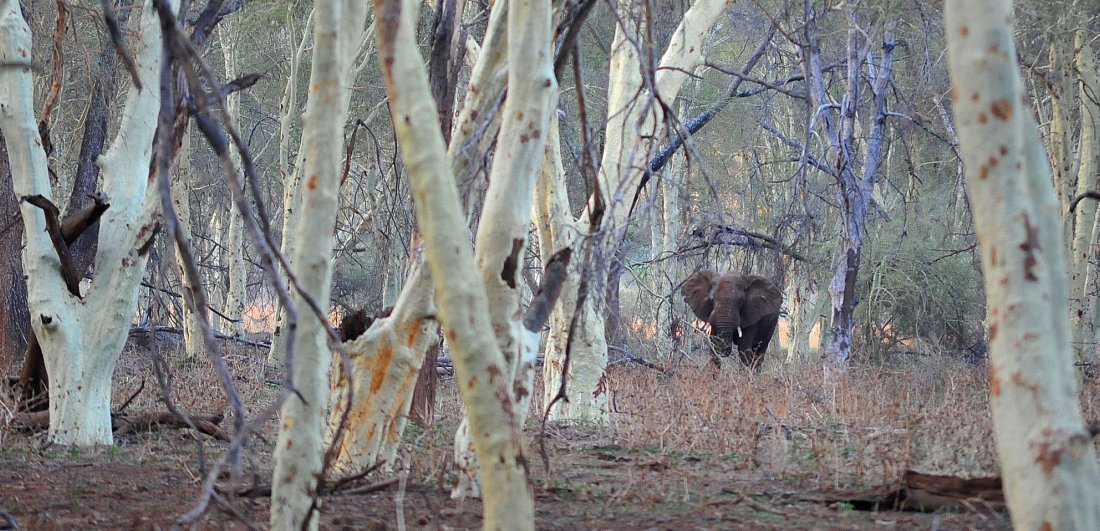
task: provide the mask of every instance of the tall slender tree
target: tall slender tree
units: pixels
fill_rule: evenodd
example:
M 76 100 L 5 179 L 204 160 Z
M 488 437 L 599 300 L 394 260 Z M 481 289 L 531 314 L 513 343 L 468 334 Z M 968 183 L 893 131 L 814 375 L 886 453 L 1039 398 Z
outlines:
M 1058 197 L 1051 185 L 1052 171 L 1020 76 L 1013 34 L 1014 19 L 1011 0 L 947 0 L 945 10 L 948 58 L 954 104 L 967 187 L 980 247 L 987 302 L 987 324 L 990 343 L 990 401 L 1005 493 L 1015 529 L 1100 529 L 1100 473 L 1093 444 L 1082 418 L 1064 305 L 1067 297 L 1063 235 Z

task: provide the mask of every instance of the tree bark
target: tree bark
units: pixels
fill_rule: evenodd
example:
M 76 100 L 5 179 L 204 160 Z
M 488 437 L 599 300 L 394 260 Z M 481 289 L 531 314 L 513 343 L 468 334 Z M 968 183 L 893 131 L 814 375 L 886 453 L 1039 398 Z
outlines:
M 293 125 L 300 121 L 297 87 L 300 69 L 308 44 L 312 43 L 310 31 L 305 31 L 300 40 L 295 40 L 294 34 L 295 26 L 293 18 L 293 10 L 288 10 L 285 27 L 288 35 L 288 43 L 292 51 L 288 77 L 280 107 L 280 125 L 278 158 L 280 175 L 283 187 L 282 218 L 283 225 L 280 241 L 280 253 L 286 258 L 288 265 L 292 265 L 292 258 L 290 251 L 293 247 L 293 239 L 298 229 L 299 213 L 301 170 L 304 154 L 299 150 L 292 166 L 290 159 L 291 145 L 300 139 L 294 135 Z M 277 304 L 274 319 L 274 328 L 271 338 L 268 361 L 281 364 L 285 358 L 285 341 L 281 332 L 285 324 L 285 314 L 281 304 Z M 311 26 L 317 8 L 313 8 L 307 21 L 307 27 Z
M 1100 475 L 1093 444 L 1082 417 L 1064 302 L 1067 296 L 1063 235 L 1058 198 L 1051 184 L 1051 169 L 1021 81 L 1013 36 L 1013 14 L 1010 0 L 947 0 L 945 7 L 945 26 L 953 98 L 968 191 L 980 248 L 987 300 L 987 323 L 990 342 L 990 401 L 1006 499 L 1015 529 L 1100 529 Z
M 399 0 L 375 0 L 375 12 L 379 19 L 379 47 L 394 123 L 410 179 L 417 219 L 424 238 L 427 261 L 436 284 L 436 296 L 445 337 L 452 349 L 458 382 L 469 416 L 472 436 L 481 467 L 486 529 L 529 529 L 533 527 L 533 501 L 524 466 L 523 445 L 512 397 L 512 382 L 505 357 L 495 339 L 486 285 L 478 275 L 472 250 L 465 242 L 468 238 L 454 174 L 447 165 L 445 144 L 439 130 L 423 63 L 416 51 L 415 27 L 416 3 Z M 509 18 L 509 26 L 518 28 L 520 23 L 535 25 L 550 24 L 532 15 L 530 20 Z M 541 7 L 522 0 L 512 7 L 524 14 Z M 527 139 L 546 135 L 533 121 Z
M 102 218 L 95 268 L 98 273 L 83 298 L 73 294 L 58 261 L 58 251 L 46 230 L 46 220 L 43 211 L 25 202 L 21 208 L 28 238 L 24 258 L 34 333 L 40 342 L 52 386 L 49 441 L 56 444 L 96 445 L 113 443 L 110 421 L 111 376 L 129 330 L 116 324 L 129 321 L 134 311 L 149 246 L 155 233 L 156 195 L 148 186 L 151 153 L 160 91 L 131 87 L 121 116 L 120 133 L 99 162 L 105 191 L 112 204 Z M 0 69 L 0 127 L 6 137 L 17 195 L 40 195 L 48 201 L 51 195 L 50 178 L 33 111 L 33 89 L 29 67 Z M 162 46 L 158 16 L 146 1 L 142 11 L 139 38 L 134 39 L 138 74 L 146 87 L 157 87 L 160 74 Z M 27 62 L 31 51 L 31 33 L 14 0 L 0 2 L 0 61 Z
M 552 402 L 560 387 L 573 313 L 580 312 L 569 355 L 568 401 L 559 401 L 549 415 L 552 420 L 607 422 L 607 404 L 605 316 L 600 309 L 608 285 L 611 257 L 624 239 L 633 194 L 622 192 L 637 190 L 642 180 L 648 177 L 648 164 L 667 135 L 665 111 L 656 102 L 655 93 L 666 103 L 675 101 L 683 84 L 703 62 L 703 42 L 713 24 L 732 2 L 728 0 L 698 0 L 684 14 L 654 72 L 652 86 L 645 86 L 637 43 L 646 41 L 646 37 L 635 30 L 632 22 L 642 16 L 643 6 L 638 1 L 620 2 L 617 7 L 619 23 L 612 46 L 608 86 L 608 115 L 603 155 L 597 175 L 597 186 L 606 206 L 598 226 L 599 240 L 593 245 L 591 270 L 584 271 L 589 286 L 582 307 L 578 308 L 580 278 L 585 267 L 584 253 L 579 253 L 561 296 L 563 310 L 554 312 L 550 321 L 551 330 L 547 340 L 544 369 L 544 397 L 547 404 Z M 559 220 L 550 223 L 560 227 L 573 222 L 582 235 L 590 229 L 595 204 L 590 202 L 578 222 Z M 549 233 L 555 239 L 539 242 L 542 248 L 555 250 L 572 245 L 568 231 L 557 230 Z M 553 215 L 568 216 L 569 207 L 552 206 Z M 555 177 L 550 177 L 546 191 L 562 183 Z
M 177 252 L 176 257 L 180 283 L 180 291 L 183 297 L 193 302 L 182 301 L 181 327 L 183 331 L 185 358 L 192 361 L 200 360 L 203 346 L 203 333 L 201 320 L 193 308 L 194 294 L 201 289 L 201 279 L 191 278 L 187 273 L 181 255 Z M 191 180 L 193 179 L 191 163 L 191 137 L 189 131 L 185 131 L 181 143 L 178 162 L 172 180 L 172 200 L 180 228 L 186 240 L 191 241 Z M 201 308 L 197 310 L 204 313 L 206 308 Z
M 30 334 L 30 317 L 27 305 L 27 289 L 20 257 L 22 244 L 23 226 L 19 208 L 19 201 L 12 188 L 12 175 L 4 139 L 0 133 L 0 373 L 7 374 L 14 371 L 17 360 L 25 356 Z
M 410 416 L 418 370 L 425 365 L 425 352 L 438 349 L 438 322 L 433 318 L 432 285 L 424 270 L 419 268 L 411 275 L 408 286 L 388 316 L 375 320 L 363 335 L 345 343 L 351 362 L 351 375 L 344 376 L 341 360 L 333 359 L 332 393 L 326 437 L 330 440 L 335 437 L 348 407 L 348 424 L 338 445 L 333 470 L 346 474 L 357 473 L 379 462 L 391 467 L 396 456 L 402 433 Z M 353 401 L 348 405 L 346 385 L 354 385 Z
M 1094 264 L 1100 257 L 1095 249 L 1096 237 L 1097 203 L 1088 199 L 1078 204 L 1074 215 L 1071 245 L 1070 294 L 1070 314 L 1073 346 L 1077 359 L 1082 360 L 1096 355 L 1097 334 L 1095 328 L 1097 293 L 1096 288 L 1098 272 Z M 1093 47 L 1086 41 L 1083 29 L 1078 29 L 1076 40 L 1077 57 L 1076 70 L 1080 80 L 1080 95 L 1078 99 L 1080 107 L 1079 147 L 1077 151 L 1077 195 L 1100 188 L 1098 160 L 1100 156 L 1100 134 L 1097 130 L 1100 111 L 1100 102 L 1096 97 L 1100 82 Z
M 245 331 L 244 322 L 248 265 L 245 259 L 244 221 L 240 212 L 236 208 L 231 208 L 226 249 L 228 288 L 223 312 L 231 321 L 228 335 L 243 336 Z M 226 17 L 217 28 L 219 42 L 223 53 L 226 81 L 232 81 L 239 75 L 238 62 L 239 17 Z M 240 92 L 232 92 L 226 96 L 226 106 L 229 118 L 240 125 Z M 235 149 L 230 149 L 230 156 L 235 168 L 241 168 L 240 153 Z
M 507 14 L 508 45 L 507 60 L 509 65 L 524 65 L 520 68 L 508 68 L 508 96 L 505 102 L 497 149 L 490 172 L 489 185 L 477 234 L 475 256 L 486 291 L 495 338 L 504 358 L 517 425 L 522 427 L 527 415 L 528 398 L 533 392 L 533 354 L 538 348 L 539 336 L 526 333 L 521 319 L 522 269 L 527 248 L 532 200 L 546 143 L 551 113 L 557 103 L 557 85 L 553 71 L 550 3 L 537 0 L 513 0 Z M 470 473 L 474 456 L 467 453 L 472 441 L 469 430 L 460 428 L 455 440 L 456 462 L 466 461 L 463 470 L 467 476 L 452 493 L 453 497 L 476 493 L 477 476 Z M 459 492 L 462 486 L 468 487 L 469 492 Z
M 338 203 L 337 197 L 342 169 L 343 133 L 350 95 L 349 79 L 356 47 L 362 37 L 367 11 L 365 3 L 355 0 L 343 0 L 317 4 L 314 22 L 314 46 L 309 94 L 304 115 L 301 152 L 305 159 L 301 192 L 301 215 L 292 252 L 294 269 L 302 289 L 322 309 L 328 308 L 332 274 L 333 231 Z M 325 410 L 329 399 L 329 369 L 332 357 L 327 343 L 328 323 L 324 315 L 319 316 L 302 303 L 302 294 L 294 290 L 293 295 L 300 312 L 293 344 L 286 347 L 293 350 L 292 377 L 297 393 L 284 403 L 281 413 L 282 421 L 274 456 L 271 526 L 276 529 L 318 528 L 319 518 L 313 512 L 313 498 L 321 470 L 324 451 Z

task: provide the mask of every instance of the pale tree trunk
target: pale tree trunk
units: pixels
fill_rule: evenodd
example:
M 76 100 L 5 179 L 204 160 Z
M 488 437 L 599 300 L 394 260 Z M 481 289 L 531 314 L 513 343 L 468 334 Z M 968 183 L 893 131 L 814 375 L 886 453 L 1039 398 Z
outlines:
M 1095 356 L 1096 342 L 1095 318 L 1097 293 L 1095 277 L 1097 273 L 1094 263 L 1099 257 L 1095 249 L 1097 206 L 1091 198 L 1078 204 L 1074 216 L 1071 245 L 1070 294 L 1069 300 L 1072 337 L 1071 343 L 1078 359 Z M 1100 154 L 1100 143 L 1097 126 L 1100 115 L 1100 102 L 1096 99 L 1100 91 L 1100 86 L 1093 48 L 1085 39 L 1084 29 L 1078 29 L 1075 43 L 1077 51 L 1076 70 L 1080 78 L 1079 85 L 1080 120 L 1079 145 L 1077 152 L 1077 194 L 1095 190 L 1099 187 L 1097 158 Z
M 512 383 L 515 422 L 522 428 L 526 418 L 533 388 L 533 372 L 540 334 L 526 329 L 521 319 L 522 271 L 528 238 L 532 199 L 542 160 L 552 111 L 557 105 L 557 84 L 553 73 L 550 3 L 542 0 L 511 0 L 507 15 L 507 64 L 523 66 L 508 69 L 508 96 L 505 102 L 498 146 L 491 168 L 488 188 L 477 235 L 475 256 L 486 292 L 496 342 L 503 355 L 508 377 Z M 476 456 L 471 451 L 473 442 L 466 417 L 455 436 L 455 459 L 460 468 L 460 479 L 451 497 L 478 496 Z
M 678 238 L 683 229 L 684 224 L 683 215 L 690 207 L 684 196 L 687 189 L 685 156 L 673 156 L 663 170 L 662 181 L 659 188 L 654 186 L 653 190 L 659 190 L 660 218 L 653 221 L 654 231 L 653 242 L 654 258 L 660 259 L 667 277 L 674 283 L 685 277 L 682 264 L 676 255 L 678 248 Z M 683 308 L 682 300 L 673 292 L 664 306 L 666 310 L 663 316 L 659 314 L 657 319 L 655 340 L 658 354 L 666 356 L 670 360 L 678 358 L 678 351 L 682 349 L 683 325 L 677 316 L 683 314 L 676 308 Z
M 226 250 L 228 278 L 228 287 L 223 314 L 233 321 L 230 325 L 230 335 L 244 336 L 244 319 L 246 303 L 247 266 L 244 253 L 245 240 L 242 214 L 236 208 L 231 208 Z M 239 16 L 229 16 L 220 22 L 217 30 L 225 67 L 225 78 L 227 82 L 234 80 L 240 74 L 237 63 L 240 20 Z M 227 111 L 231 120 L 236 123 L 240 124 L 240 92 L 234 91 L 226 96 Z M 230 155 L 234 168 L 241 168 L 240 155 L 236 149 L 230 149 Z
M 583 227 L 572 219 L 562 163 L 558 122 L 555 117 L 551 122 L 545 155 L 537 186 L 535 209 L 535 223 L 539 238 L 542 263 L 547 263 L 554 252 L 567 247 L 575 247 Z M 551 313 L 544 354 L 545 360 L 543 373 L 544 399 L 548 406 L 561 386 L 565 368 L 566 348 L 572 313 L 577 306 L 579 281 L 584 257 L 578 256 L 570 270 L 562 290 L 559 303 Z M 592 304 L 586 304 L 580 309 L 584 312 L 580 317 L 581 327 L 598 323 L 598 333 L 579 332 L 567 375 L 569 388 L 600 389 L 607 360 L 607 345 L 603 335 L 602 316 L 596 312 Z M 593 396 L 586 395 L 560 403 L 551 414 L 551 418 L 586 420 L 601 422 L 607 421 L 606 394 L 601 391 Z M 588 356 L 580 359 L 581 364 L 578 369 L 577 348 L 584 348 Z M 574 401 L 580 403 L 584 410 L 573 412 Z
M 24 202 L 22 209 L 27 238 L 24 260 L 34 330 L 42 347 L 51 386 L 49 442 L 60 444 L 113 444 L 110 414 L 111 376 L 129 331 L 128 325 L 136 305 L 139 287 L 156 224 L 158 198 L 147 188 L 153 138 L 159 101 L 158 85 L 161 63 L 161 33 L 157 15 L 147 1 L 142 10 L 139 38 L 132 39 L 139 75 L 145 91 L 131 86 L 121 118 L 120 133 L 99 162 L 104 189 L 112 205 L 101 219 L 100 240 L 95 266 L 98 275 L 83 299 L 69 290 L 58 262 L 58 252 L 50 241 L 43 211 Z M 0 68 L 0 124 L 8 146 L 17 195 L 51 196 L 50 180 L 34 117 L 32 80 L 29 67 Z M 0 2 L 0 61 L 23 64 L 30 60 L 31 34 L 15 0 Z
M 597 176 L 598 186 L 606 206 L 599 228 L 602 235 L 592 248 L 593 268 L 582 273 L 588 277 L 588 290 L 582 308 L 576 308 L 580 276 L 584 267 L 584 252 L 579 254 L 561 295 L 561 310 L 552 314 L 545 354 L 544 375 L 544 395 L 548 405 L 558 393 L 564 365 L 571 318 L 575 309 L 581 313 L 569 356 L 568 401 L 558 401 L 549 415 L 549 419 L 603 423 L 608 420 L 606 383 L 607 347 L 602 301 L 612 257 L 624 237 L 633 193 L 646 173 L 645 168 L 663 139 L 667 138 L 665 112 L 656 102 L 654 91 L 667 103 L 675 102 L 682 85 L 703 62 L 703 43 L 713 24 L 732 2 L 728 0 L 697 0 L 683 16 L 657 66 L 653 86 L 643 86 L 638 44 L 646 38 L 633 30 L 632 21 L 640 20 L 643 10 L 640 2 L 621 2 L 616 9 L 620 22 L 612 44 L 608 88 L 608 116 L 603 157 Z M 576 227 L 585 233 L 590 226 L 591 202 Z M 553 249 L 563 248 L 572 242 L 551 240 L 541 243 Z M 555 238 L 566 236 L 560 231 Z
M 300 115 L 297 89 L 300 67 L 312 35 L 310 31 L 306 30 L 298 41 L 295 37 L 295 23 L 293 19 L 293 10 L 288 10 L 285 25 L 289 47 L 293 51 L 289 67 L 289 73 L 280 107 L 280 124 L 278 158 L 280 177 L 283 184 L 282 221 L 283 225 L 280 243 L 280 251 L 290 265 L 292 258 L 289 252 L 293 245 L 293 239 L 298 229 L 299 216 L 298 212 L 301 196 L 300 183 L 304 152 L 299 151 L 292 167 L 289 154 L 292 146 L 298 138 L 293 131 L 293 126 L 300 121 Z M 285 323 L 285 312 L 281 304 L 277 303 L 275 308 L 274 325 L 268 356 L 268 362 L 281 363 L 285 360 L 285 342 L 282 334 Z M 316 9 L 308 17 L 306 27 L 311 28 Z
M 475 446 L 479 460 L 484 502 L 484 528 L 489 529 L 529 529 L 533 527 L 533 506 L 531 489 L 527 481 L 521 431 L 517 419 L 508 367 L 494 336 L 486 288 L 477 273 L 473 253 L 466 241 L 468 237 L 454 176 L 446 161 L 446 149 L 440 132 L 423 62 L 417 53 L 415 30 L 416 2 L 376 0 L 375 12 L 379 20 L 378 38 L 393 120 L 409 175 L 417 219 L 424 236 L 427 261 L 436 282 L 436 296 L 445 337 L 452 349 L 458 381 L 468 413 Z M 533 123 L 530 140 L 545 134 Z M 536 7 L 520 8 L 516 10 L 527 14 Z
M 1076 181 L 1078 174 L 1076 167 L 1077 159 L 1073 153 L 1077 129 L 1074 120 L 1074 113 L 1078 107 L 1077 77 L 1075 61 L 1075 30 L 1064 30 L 1079 22 L 1073 15 L 1074 10 L 1066 1 L 1058 4 L 1062 12 L 1055 15 L 1054 28 L 1045 34 L 1050 40 L 1049 54 L 1051 66 L 1050 78 L 1046 85 L 1050 96 L 1050 109 L 1049 132 L 1046 138 L 1048 154 L 1052 165 L 1054 187 L 1060 206 L 1067 242 L 1072 241 L 1074 217 L 1068 213 L 1068 208 L 1077 188 Z
M 873 54 L 861 44 L 863 31 L 858 25 L 857 7 L 850 4 L 847 52 L 847 90 L 839 106 L 840 114 L 839 127 L 834 127 L 828 118 L 824 119 L 825 134 L 829 139 L 838 189 L 837 195 L 840 206 L 840 248 L 834 274 L 828 288 L 831 301 L 830 341 L 826 351 L 834 368 L 841 369 L 850 357 L 854 312 L 857 302 L 856 283 L 861 263 L 863 241 L 866 236 L 866 219 L 882 158 L 887 115 L 886 102 L 892 74 L 894 41 L 891 22 L 882 38 L 881 64 L 873 64 Z M 862 82 L 862 57 L 865 53 L 868 57 L 868 70 L 873 98 L 872 117 L 862 163 L 862 175 L 857 174 L 858 166 L 855 138 L 859 87 Z M 811 73 L 811 99 L 819 112 L 824 112 L 827 95 L 821 70 L 820 55 L 813 29 L 813 19 L 806 23 L 811 42 L 809 46 L 809 69 Z
M 343 133 L 350 93 L 349 78 L 356 45 L 362 36 L 367 12 L 365 3 L 355 0 L 318 3 L 314 20 L 314 45 L 309 95 L 303 117 L 302 151 L 305 160 L 301 193 L 301 218 L 292 254 L 295 273 L 302 289 L 323 310 L 328 308 L 332 273 L 333 233 L 342 165 Z M 284 404 L 281 414 L 281 427 L 276 447 L 272 486 L 271 526 L 275 529 L 299 529 L 307 522 L 310 529 L 317 529 L 318 519 L 310 510 L 321 470 L 324 451 L 323 436 L 329 392 L 328 377 L 331 355 L 327 342 L 328 325 L 326 316 L 311 312 L 298 291 L 293 291 L 296 306 L 300 309 L 294 343 L 286 347 L 293 350 L 293 364 L 288 366 L 297 393 Z
M 1066 297 L 1064 246 L 1059 202 L 1051 185 L 1051 169 L 1021 81 L 1011 25 L 1014 19 L 1010 0 L 948 0 L 945 11 L 948 58 L 961 149 L 976 230 L 980 246 L 987 301 L 987 319 L 990 342 L 990 401 L 1006 499 L 1015 529 L 1100 529 L 1100 474 L 1093 445 L 1081 413 L 1064 306 Z
M 392 465 L 408 417 L 413 389 L 427 349 L 436 338 L 436 321 L 430 317 L 434 310 L 430 280 L 422 270 L 410 277 L 410 288 L 405 290 L 389 316 L 374 322 L 365 334 L 344 343 L 351 361 L 351 376 L 344 378 L 341 360 L 333 359 L 332 395 L 326 434 L 329 440 L 335 437 L 348 407 L 346 385 L 354 385 L 353 401 L 347 414 L 348 424 L 338 445 L 333 470 L 346 474 L 359 472 L 380 461 Z
M 172 179 L 172 187 L 171 194 L 180 229 L 187 241 L 191 241 L 191 221 L 190 202 L 191 182 L 193 177 L 190 157 L 191 153 L 191 142 L 190 133 L 187 129 L 183 135 L 175 174 Z M 193 309 L 194 305 L 182 300 L 183 312 L 181 316 L 181 325 L 183 332 L 185 358 L 192 361 L 200 359 L 203 344 L 203 331 L 201 321 Z M 179 271 L 181 296 L 193 302 L 193 296 L 201 287 L 201 279 L 191 278 L 187 273 L 181 254 L 176 253 L 177 265 Z M 198 311 L 205 311 L 204 307 Z

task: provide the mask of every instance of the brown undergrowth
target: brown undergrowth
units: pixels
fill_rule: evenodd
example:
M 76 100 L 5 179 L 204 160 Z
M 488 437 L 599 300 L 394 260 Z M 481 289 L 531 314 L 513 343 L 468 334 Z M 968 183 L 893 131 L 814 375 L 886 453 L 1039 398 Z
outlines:
M 904 528 L 1007 528 L 1005 515 L 861 513 L 841 505 L 807 502 L 817 494 L 895 482 L 906 469 L 973 477 L 997 474 L 989 411 L 986 367 L 942 356 L 915 356 L 874 364 L 854 361 L 844 374 L 825 377 L 818 363 L 773 366 L 756 375 L 729 363 L 721 370 L 666 363 L 664 372 L 634 364 L 616 364 L 609 370 L 612 411 L 609 427 L 548 425 L 545 432 L 548 469 L 539 456 L 541 386 L 527 425 L 529 463 L 540 528 L 659 528 L 774 529 L 796 527 L 851 529 L 889 524 Z M 0 504 L 29 528 L 163 527 L 188 509 L 197 495 L 202 471 L 197 449 L 201 443 L 207 462 L 224 450 L 225 444 L 184 430 L 160 431 L 119 437 L 115 448 L 95 450 L 42 448 L 43 435 L 28 436 L 0 427 L 0 485 Z M 426 428 L 410 424 L 396 468 L 377 474 L 371 481 L 404 475 L 405 481 L 365 496 L 335 495 L 324 503 L 323 528 L 385 528 L 395 526 L 398 511 L 411 528 L 475 528 L 480 525 L 478 500 L 450 500 L 452 436 L 461 416 L 459 393 L 449 378 L 440 385 L 436 422 Z M 192 414 L 230 413 L 207 360 L 184 360 L 171 343 L 161 350 L 173 377 L 170 387 L 179 410 Z M 266 363 L 266 350 L 230 346 L 225 351 L 237 387 L 252 414 L 262 410 L 281 390 L 281 370 Z M 149 353 L 129 348 L 120 361 L 115 384 L 116 409 L 145 384 L 126 411 L 164 411 Z M 271 420 L 247 449 L 245 482 L 269 482 L 276 423 Z M 266 523 L 267 499 L 236 499 L 237 510 L 252 523 Z M 1086 420 L 1100 420 L 1097 382 L 1088 379 L 1081 394 Z M 212 527 L 232 526 L 233 517 L 216 508 L 204 521 Z M 0 396 L 0 414 L 12 403 Z

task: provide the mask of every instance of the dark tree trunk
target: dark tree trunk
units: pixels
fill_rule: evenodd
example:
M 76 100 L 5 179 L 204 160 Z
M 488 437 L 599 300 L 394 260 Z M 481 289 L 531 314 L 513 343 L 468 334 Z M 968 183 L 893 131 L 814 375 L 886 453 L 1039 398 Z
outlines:
M 626 246 L 625 241 L 618 244 L 608 275 L 606 294 L 605 335 L 608 345 L 621 347 L 625 346 L 625 336 L 622 321 L 620 294 L 621 279 L 625 270 Z
M 445 0 L 438 3 L 432 31 L 432 42 L 429 63 L 429 78 L 432 94 L 440 121 L 442 133 L 446 143 L 450 143 L 453 118 L 453 111 L 459 74 L 465 52 L 466 29 L 461 23 L 461 14 L 465 0 Z M 426 351 L 424 361 L 420 368 L 413 393 L 409 415 L 410 420 L 425 427 L 431 426 L 435 418 L 435 407 L 438 381 L 437 364 L 442 341 L 441 331 L 437 326 L 436 335 L 440 338 Z
M 19 208 L 19 202 L 14 194 L 12 177 L 5 142 L 0 133 L 0 372 L 7 374 L 14 372 L 15 364 L 26 350 L 30 335 L 30 325 L 27 301 L 27 289 L 21 259 L 23 224 Z
M 427 350 L 424 361 L 420 369 L 411 401 L 409 416 L 410 420 L 426 428 L 432 425 L 435 420 L 435 403 L 438 380 L 437 366 L 439 354 L 442 344 L 442 336 L 438 327 L 435 333 L 440 338 Z

